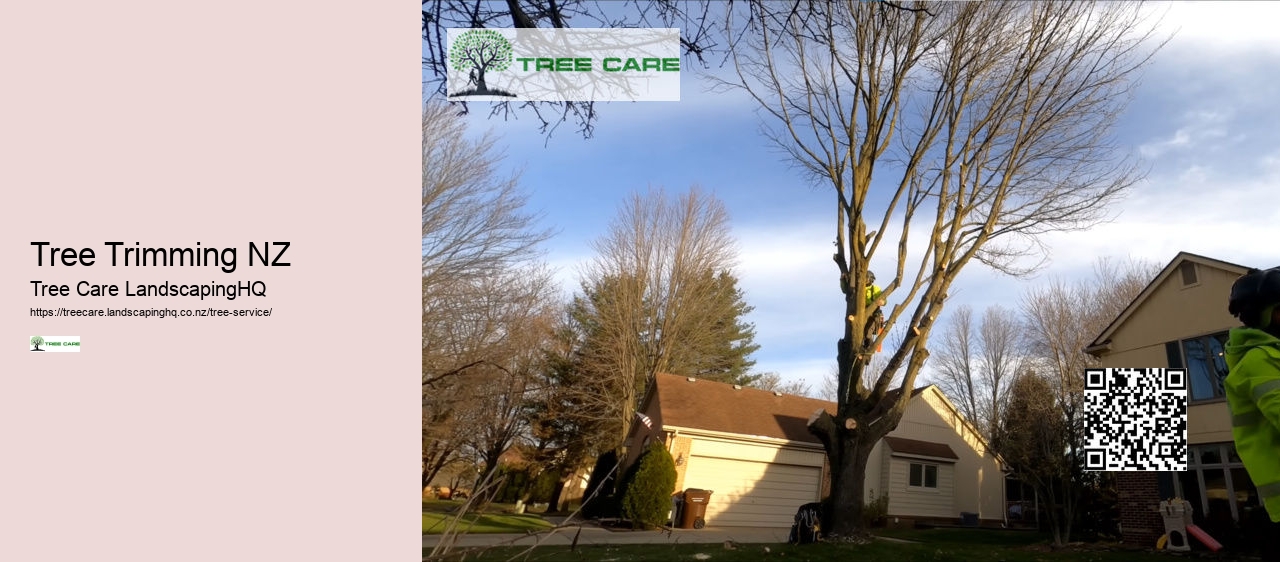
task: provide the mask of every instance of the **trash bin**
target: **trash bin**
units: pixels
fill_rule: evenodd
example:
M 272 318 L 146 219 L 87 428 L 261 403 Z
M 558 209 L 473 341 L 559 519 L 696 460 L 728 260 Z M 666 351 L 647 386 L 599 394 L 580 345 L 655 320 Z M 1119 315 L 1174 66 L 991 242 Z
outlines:
M 961 525 L 968 527 L 977 527 L 979 524 L 978 514 L 970 512 L 961 512 Z
M 670 515 L 670 525 L 672 528 L 679 526 L 682 508 L 684 499 L 683 492 L 677 492 L 672 495 L 671 499 L 672 503 L 672 507 Z
M 709 490 L 696 489 L 690 488 L 685 491 L 680 516 L 680 523 L 679 528 L 686 529 L 702 529 L 705 525 L 705 511 L 713 492 Z
M 1190 547 L 1187 538 L 1187 526 L 1192 514 L 1192 509 L 1190 503 L 1184 500 L 1174 500 L 1160 501 L 1159 510 L 1163 520 L 1167 537 L 1166 548 L 1171 551 L 1189 551 Z

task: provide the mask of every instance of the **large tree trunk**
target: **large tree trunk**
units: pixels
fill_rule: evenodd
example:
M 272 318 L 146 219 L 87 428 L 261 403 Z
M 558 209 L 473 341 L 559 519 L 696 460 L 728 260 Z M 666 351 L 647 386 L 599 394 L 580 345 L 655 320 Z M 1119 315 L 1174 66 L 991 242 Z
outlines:
M 854 536 L 862 532 L 863 512 L 864 506 L 866 465 L 871 451 L 879 437 L 874 438 L 861 432 L 837 431 L 841 434 L 834 441 L 835 447 L 827 453 L 831 466 L 831 486 L 830 495 L 824 506 L 823 535 L 845 537 Z
M 566 486 L 566 482 L 562 474 L 553 488 L 548 504 L 548 512 L 555 512 L 557 513 L 562 511 L 560 505 L 563 493 Z
M 438 474 L 448 463 L 454 451 L 445 447 L 436 447 L 435 443 L 424 452 L 424 468 L 422 478 L 422 486 L 424 490 Z
M 823 442 L 830 468 L 830 494 L 824 504 L 823 535 L 834 538 L 851 538 L 863 534 L 862 512 L 864 508 L 866 465 L 874 445 L 896 425 L 894 407 L 888 403 L 872 404 L 866 397 L 867 388 L 861 382 L 872 342 L 872 327 L 869 319 L 874 310 L 864 305 L 864 288 L 853 289 L 844 281 L 842 285 L 846 301 L 846 319 L 843 338 L 837 342 L 838 411 L 834 416 L 827 412 L 818 413 L 809 423 L 809 430 Z

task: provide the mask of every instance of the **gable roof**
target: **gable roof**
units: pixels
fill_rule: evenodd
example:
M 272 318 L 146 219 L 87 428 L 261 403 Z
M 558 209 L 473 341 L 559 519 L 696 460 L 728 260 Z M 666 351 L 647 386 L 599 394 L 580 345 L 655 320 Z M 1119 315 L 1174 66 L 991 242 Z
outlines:
M 1184 262 L 1192 262 L 1230 272 L 1238 273 L 1242 275 L 1248 271 L 1249 267 L 1183 251 L 1178 253 L 1105 329 L 1094 339 L 1084 351 L 1091 354 L 1103 351 L 1118 328 L 1125 323 L 1142 304 L 1172 275 L 1177 271 Z
M 959 460 L 958 456 L 947 444 L 887 436 L 883 439 L 891 450 L 896 453 L 944 459 Z
M 649 399 L 657 401 L 663 427 L 679 427 L 820 444 L 819 439 L 808 431 L 808 419 L 818 409 L 834 412 L 837 404 L 829 401 L 744 387 L 702 379 L 666 374 L 656 374 Z M 917 396 L 924 388 L 913 390 L 912 397 Z

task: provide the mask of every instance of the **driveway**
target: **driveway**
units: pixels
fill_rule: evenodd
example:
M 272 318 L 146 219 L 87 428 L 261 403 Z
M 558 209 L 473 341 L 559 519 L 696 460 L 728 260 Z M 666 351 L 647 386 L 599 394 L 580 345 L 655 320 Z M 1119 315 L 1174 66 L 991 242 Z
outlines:
M 786 543 L 791 528 L 715 527 L 708 527 L 701 529 L 667 529 L 652 531 L 615 531 L 602 528 L 590 522 L 580 524 L 576 523 L 535 534 L 470 534 L 456 537 L 455 547 L 493 546 L 527 546 L 539 543 L 546 545 L 571 545 L 576 538 L 579 545 L 706 543 L 722 543 L 729 540 L 739 543 Z M 441 534 L 423 535 L 423 548 L 434 548 L 440 540 Z

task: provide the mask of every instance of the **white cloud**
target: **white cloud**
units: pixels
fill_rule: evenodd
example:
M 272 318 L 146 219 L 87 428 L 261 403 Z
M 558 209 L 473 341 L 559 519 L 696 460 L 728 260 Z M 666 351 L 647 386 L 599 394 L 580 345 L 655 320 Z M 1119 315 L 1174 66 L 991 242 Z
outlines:
M 1178 119 L 1182 125 L 1169 137 L 1150 141 L 1139 146 L 1139 153 L 1145 158 L 1154 159 L 1171 152 L 1188 151 L 1200 148 L 1213 141 L 1219 140 L 1227 136 L 1226 126 L 1233 114 L 1229 111 L 1218 109 L 1198 109 L 1187 112 Z
M 1275 31 L 1275 22 L 1280 20 L 1280 5 L 1272 2 L 1174 2 L 1150 5 L 1148 12 L 1161 19 L 1158 31 L 1165 34 L 1174 33 L 1169 46 L 1179 51 L 1194 52 L 1201 56 L 1220 55 L 1229 52 L 1252 51 L 1280 51 L 1280 36 Z
M 1145 158 L 1154 158 L 1159 156 L 1172 149 L 1189 146 L 1191 143 L 1191 138 L 1189 132 L 1185 129 L 1179 129 L 1174 133 L 1172 137 L 1164 140 L 1157 140 L 1144 144 L 1139 147 L 1139 151 Z

